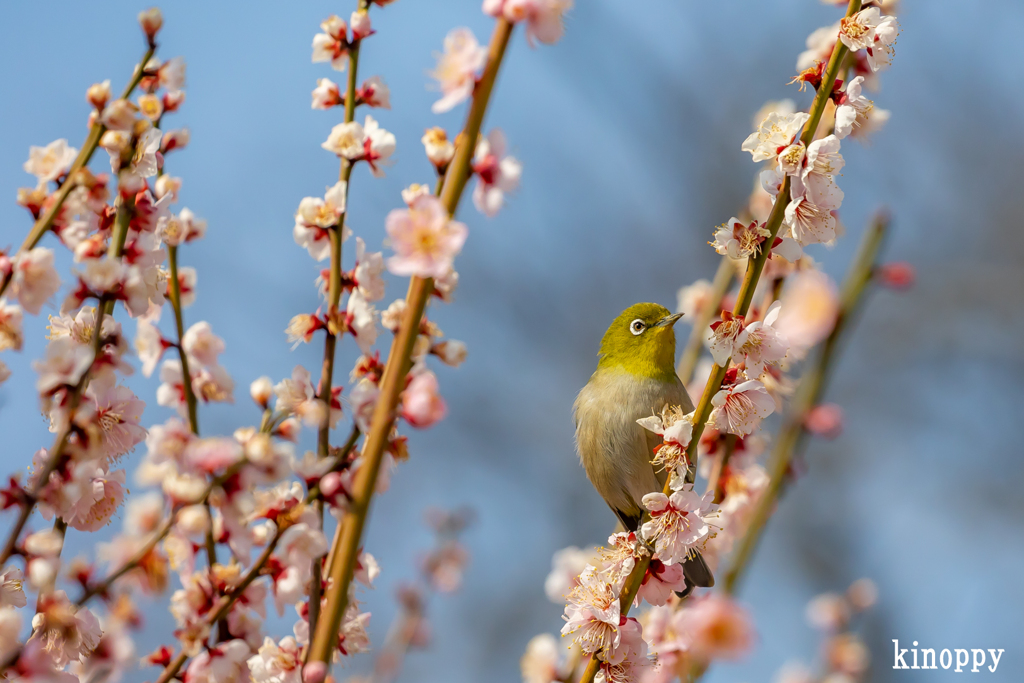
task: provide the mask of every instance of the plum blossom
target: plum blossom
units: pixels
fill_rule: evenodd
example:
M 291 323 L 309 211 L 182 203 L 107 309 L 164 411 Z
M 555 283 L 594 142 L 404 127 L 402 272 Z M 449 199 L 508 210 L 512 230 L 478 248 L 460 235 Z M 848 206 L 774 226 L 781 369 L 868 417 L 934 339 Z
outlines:
M 714 360 L 720 367 L 725 367 L 732 356 L 736 355 L 740 345 L 740 337 L 745 329 L 743 319 L 734 317 L 729 311 L 722 311 L 721 319 L 711 324 L 705 337 L 705 341 L 708 346 Z
M 317 80 L 317 86 L 312 92 L 312 109 L 326 110 L 330 108 L 344 103 L 344 97 L 341 95 L 339 85 L 327 78 L 322 78 Z
M 374 33 L 372 28 L 371 21 L 368 11 L 364 9 L 351 12 L 353 13 L 350 16 L 350 26 L 353 36 L 353 42 L 363 39 Z
M 336 15 L 331 15 L 319 25 L 324 32 L 315 34 L 312 45 L 312 63 L 329 62 L 334 70 L 344 71 L 348 61 L 348 51 L 349 45 L 347 35 L 347 26 L 344 20 Z
M 204 320 L 194 324 L 186 331 L 181 340 L 182 346 L 191 362 L 206 366 L 213 366 L 217 364 L 219 354 L 223 352 L 225 348 L 224 341 L 213 333 L 210 324 Z
M 164 352 L 169 347 L 169 343 L 164 340 L 158 328 L 151 321 L 144 317 L 140 317 L 137 322 L 136 334 L 134 345 L 136 352 L 142 364 L 141 370 L 144 377 L 151 377 Z
M 345 319 L 348 331 L 353 335 L 358 346 L 364 354 L 368 354 L 376 340 L 378 332 L 377 322 L 379 315 L 375 308 L 364 296 L 361 289 L 356 288 L 350 295 L 347 303 Z
M 727 222 L 718 227 L 714 236 L 714 240 L 711 244 L 717 253 L 733 259 L 746 258 L 758 252 L 761 245 L 770 234 L 763 223 L 759 223 L 755 220 L 747 223 L 734 217 Z
M 375 108 L 390 109 L 390 89 L 383 81 L 380 76 L 374 75 L 367 79 L 356 91 L 357 102 Z
M 47 346 L 44 358 L 38 361 L 34 361 L 32 365 L 39 375 L 37 382 L 37 389 L 41 395 L 49 395 L 64 386 L 72 386 L 78 383 L 82 376 L 92 364 L 93 354 L 90 348 L 76 342 L 69 337 L 60 337 L 51 341 Z
M 669 565 L 665 564 L 660 559 L 652 559 L 636 598 L 636 604 L 645 601 L 654 606 L 666 605 L 674 593 L 685 590 L 686 586 L 686 581 L 682 565 L 678 563 Z
M 652 665 L 647 654 L 648 646 L 642 635 L 642 629 L 639 622 L 631 617 L 622 619 L 620 627 L 621 638 L 619 645 L 611 652 L 601 666 L 594 679 L 596 683 L 629 683 L 640 680 L 643 672 Z
M 522 172 L 522 164 L 512 156 L 506 155 L 507 143 L 503 132 L 499 129 L 494 129 L 486 136 L 478 139 L 472 166 L 478 180 L 473 193 L 474 204 L 478 210 L 490 217 L 496 215 L 504 203 L 505 193 L 513 191 L 518 187 Z
M 694 411 L 684 415 L 680 406 L 666 404 L 658 414 L 638 419 L 637 423 L 646 429 L 663 437 L 663 442 L 655 450 L 655 454 L 652 462 L 656 467 L 672 472 L 687 464 L 686 450 L 691 440 L 694 415 Z
M 715 659 L 724 659 L 735 660 L 747 653 L 753 645 L 754 633 L 752 621 L 747 612 L 732 599 L 717 593 L 712 593 L 700 599 L 691 601 L 680 613 L 677 627 L 683 639 L 687 642 L 691 656 L 706 662 Z
M 13 294 L 25 310 L 34 315 L 38 315 L 42 307 L 60 288 L 60 279 L 54 267 L 54 253 L 50 248 L 36 247 L 26 252 L 20 252 L 13 259 L 13 277 L 11 285 Z
M 8 349 L 21 350 L 23 342 L 22 322 L 23 314 L 20 306 L 12 304 L 7 304 L 6 299 L 0 297 L 0 351 Z
M 368 162 L 375 177 L 383 177 L 384 173 L 379 167 L 377 163 L 387 161 L 394 152 L 396 145 L 395 135 L 380 127 L 376 120 L 367 114 L 363 127 L 366 137 L 364 144 L 364 154 L 361 158 Z
M 19 607 L 23 607 L 28 603 L 22 585 L 23 577 L 21 570 L 15 567 L 7 567 L 0 575 L 0 608 Z
M 368 302 L 380 301 L 385 295 L 385 283 L 381 276 L 385 269 L 382 252 L 367 253 L 365 243 L 362 238 L 356 237 L 356 264 L 353 275 L 357 289 Z
M 775 402 L 760 381 L 748 380 L 737 385 L 720 389 L 712 399 L 713 408 L 709 416 L 708 422 L 721 432 L 745 436 L 755 430 L 762 420 L 775 411 Z
M 840 406 L 826 403 L 815 406 L 804 415 L 803 422 L 804 427 L 808 432 L 824 438 L 831 439 L 838 437 L 843 429 L 843 412 Z
M 249 658 L 247 662 L 254 683 L 302 683 L 301 675 L 303 658 L 301 646 L 290 636 L 284 638 L 278 643 L 268 636 L 264 640 L 256 655 Z
M 294 415 L 299 418 L 309 427 L 319 427 L 327 417 L 327 408 L 323 401 L 317 398 L 308 370 L 298 365 L 293 369 L 292 377 L 281 381 L 273 388 L 277 398 L 277 409 Z
M 87 607 L 75 607 L 62 589 L 40 596 L 37 614 L 32 618 L 33 639 L 38 639 L 52 659 L 54 667 L 62 668 L 70 662 L 86 658 L 98 646 L 102 633 L 100 623 L 96 616 Z
M 193 658 L 186 669 L 184 679 L 188 683 L 245 683 L 248 678 L 248 670 L 247 663 L 251 650 L 249 645 L 243 639 L 233 639 L 216 645 L 208 649 L 204 649 Z
M 427 158 L 434 166 L 440 170 L 445 169 L 452 159 L 455 151 L 454 145 L 448 138 L 445 130 L 439 127 L 433 127 L 426 130 L 421 139 Z
M 362 158 L 364 151 L 364 144 L 367 138 L 363 125 L 355 121 L 335 125 L 325 142 L 321 144 L 321 148 L 352 161 Z
M 379 386 L 369 378 L 364 377 L 355 385 L 349 395 L 349 403 L 352 408 L 354 420 L 363 432 L 369 431 L 373 413 L 379 393 Z
M 529 43 L 533 46 L 535 40 L 545 44 L 555 44 L 564 33 L 564 21 L 563 16 L 573 5 L 573 0 L 484 0 L 483 11 L 487 14 L 497 17 L 502 16 L 510 22 L 527 21 L 526 33 Z
M 110 80 L 108 79 L 92 85 L 87 89 L 86 98 L 88 102 L 94 106 L 97 110 L 102 111 L 111 96 Z
M 592 566 L 587 566 L 580 576 L 579 581 L 567 597 L 568 602 L 563 617 L 566 622 L 561 631 L 563 636 L 574 634 L 573 639 L 586 654 L 602 653 L 609 654 L 620 644 L 621 634 L 619 629 L 620 623 L 619 586 L 608 583 L 604 575 Z
M 472 32 L 468 28 L 460 27 L 451 30 L 444 39 L 444 52 L 437 55 L 437 65 L 430 75 L 437 80 L 443 97 L 432 105 L 433 113 L 442 113 L 448 111 L 471 95 L 475 86 L 478 70 L 482 68 L 486 60 L 486 49 L 480 45 Z
M 800 271 L 788 278 L 781 299 L 782 309 L 774 326 L 797 350 L 806 351 L 824 339 L 833 329 L 839 307 L 838 291 L 832 280 L 823 272 L 815 270 Z
M 66 139 L 58 139 L 44 147 L 31 146 L 28 160 L 23 167 L 26 172 L 36 176 L 40 184 L 55 180 L 68 171 L 77 156 L 78 150 L 69 146 Z
M 857 76 L 850 81 L 840 99 L 835 115 L 835 137 L 842 139 L 849 135 L 861 138 L 865 138 L 882 128 L 891 116 L 889 111 L 874 107 L 874 102 L 863 95 L 863 85 L 865 80 L 864 76 Z
M 882 15 L 878 7 L 871 6 L 849 17 L 841 19 L 839 38 L 853 53 L 865 48 L 870 69 L 875 72 L 885 69 L 890 65 L 894 52 L 894 44 L 899 32 L 899 26 L 894 16 Z
M 177 216 L 170 214 L 158 220 L 157 227 L 157 235 L 166 245 L 175 246 L 202 238 L 205 234 L 208 221 L 198 218 L 189 208 L 183 208 Z M 165 179 L 168 176 L 160 176 Z M 169 195 L 173 198 L 173 194 Z
M 700 315 L 708 304 L 712 293 L 712 283 L 705 279 L 699 279 L 692 284 L 679 289 L 677 293 L 677 305 L 676 310 L 687 318 L 691 318 Z
M 336 228 L 345 215 L 346 207 L 347 183 L 342 181 L 327 189 L 323 199 L 316 197 L 306 197 L 301 200 L 299 207 L 295 214 L 295 222 L 293 236 L 296 243 L 307 249 L 311 257 L 321 262 L 330 256 L 330 228 Z M 342 228 L 342 242 L 348 237 L 348 229 Z
M 445 417 L 447 410 L 446 403 L 440 395 L 436 376 L 427 369 L 416 374 L 409 383 L 402 395 L 401 408 L 401 415 L 411 425 L 418 428 L 428 428 Z
M 806 50 L 799 55 L 796 65 L 798 72 L 814 67 L 817 62 L 827 62 L 831 55 L 841 28 L 841 22 L 837 21 L 832 25 L 818 28 L 810 34 L 806 40 Z
M 415 199 L 408 209 L 394 209 L 387 215 L 386 228 L 396 254 L 388 259 L 387 266 L 391 273 L 402 276 L 441 277 L 451 269 L 454 258 L 460 251 L 468 235 L 468 230 L 464 224 L 451 220 L 441 201 L 434 196 L 420 196 Z
M 755 131 L 743 142 L 741 149 L 752 154 L 753 161 L 758 162 L 776 158 L 781 150 L 792 144 L 795 138 L 809 118 L 809 114 L 802 112 L 784 114 L 773 111 L 762 120 Z
M 448 339 L 431 346 L 430 353 L 438 357 L 442 362 L 451 367 L 459 367 L 465 360 L 468 354 L 468 350 L 466 344 L 458 340 Z
M 736 341 L 736 355 L 743 357 L 747 376 L 751 378 L 758 378 L 764 371 L 766 364 L 776 364 L 784 358 L 788 351 L 788 343 L 785 337 L 778 332 L 774 325 L 777 321 L 781 308 L 781 302 L 776 301 L 769 308 L 765 315 L 764 319 L 753 322 L 742 331 Z
M 545 633 L 537 635 L 530 640 L 520 661 L 520 667 L 524 683 L 550 683 L 564 679 L 570 672 L 561 648 L 553 635 Z
M 716 526 L 710 522 L 718 514 L 718 506 L 713 503 L 714 491 L 708 491 L 702 496 L 695 494 L 692 484 L 687 484 L 668 496 L 660 492 L 646 494 L 641 502 L 650 513 L 651 520 L 643 524 L 640 531 L 644 540 L 654 544 L 657 559 L 667 565 L 680 564 L 703 548 L 709 538 L 713 537 Z
M 146 430 L 140 424 L 145 403 L 136 396 L 129 387 L 116 384 L 115 374 L 109 373 L 100 373 L 90 382 L 85 394 L 94 404 L 94 419 L 101 429 L 101 445 L 107 458 L 114 459 L 130 451 L 146 438 Z

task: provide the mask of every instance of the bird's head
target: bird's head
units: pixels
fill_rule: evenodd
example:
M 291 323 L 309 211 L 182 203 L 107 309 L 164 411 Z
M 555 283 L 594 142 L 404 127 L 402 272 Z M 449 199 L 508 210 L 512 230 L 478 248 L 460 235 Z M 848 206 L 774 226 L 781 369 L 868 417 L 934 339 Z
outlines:
M 673 314 L 663 306 L 652 303 L 638 303 L 624 310 L 612 323 L 604 335 L 599 352 L 599 368 L 618 369 L 640 376 L 667 380 L 675 377 L 675 338 L 673 326 L 682 314 Z

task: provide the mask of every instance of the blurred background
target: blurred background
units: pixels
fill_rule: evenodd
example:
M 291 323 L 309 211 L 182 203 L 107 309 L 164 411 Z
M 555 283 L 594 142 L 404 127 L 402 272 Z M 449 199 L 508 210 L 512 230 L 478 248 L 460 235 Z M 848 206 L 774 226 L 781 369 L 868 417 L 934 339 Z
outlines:
M 365 596 L 374 642 L 380 642 L 395 611 L 393 595 L 431 541 L 421 513 L 426 506 L 475 507 L 478 520 L 465 537 L 473 558 L 462 592 L 432 602 L 433 645 L 408 659 L 401 680 L 440 683 L 519 680 L 518 659 L 531 635 L 559 630 L 562 610 L 542 593 L 553 551 L 603 542 L 615 521 L 578 466 L 573 449 L 571 403 L 592 372 L 600 335 L 621 308 L 647 299 L 673 307 L 677 288 L 714 273 L 718 258 L 707 244 L 714 226 L 737 212 L 752 186 L 756 169 L 740 146 L 765 100 L 791 97 L 804 107 L 811 96 L 786 86 L 807 35 L 842 12 L 813 0 L 770 2 L 581 2 L 568 16 L 566 37 L 556 46 L 531 49 L 517 31 L 484 128 L 502 127 L 524 168 L 522 187 L 496 219 L 475 212 L 467 194 L 459 215 L 472 231 L 457 265 L 462 280 L 453 305 L 432 308 L 430 315 L 449 336 L 466 341 L 471 354 L 462 368 L 437 370 L 451 413 L 440 426 L 410 435 L 411 456 L 373 510 L 366 547 L 383 565 L 378 590 Z M 759 646 L 745 662 L 714 668 L 707 681 L 769 681 L 785 660 L 815 658 L 818 638 L 802 614 L 808 598 L 866 575 L 878 583 L 881 601 L 863 624 L 877 682 L 907 680 L 892 668 L 892 638 L 936 648 L 1005 648 L 995 681 L 1019 681 L 1024 673 L 1024 505 L 1020 429 L 1024 399 L 1024 328 L 1020 172 L 1024 156 L 1024 60 L 1019 49 L 1024 6 L 1014 0 L 905 2 L 895 62 L 873 99 L 893 117 L 868 149 L 847 141 L 842 217 L 849 233 L 834 250 L 811 249 L 838 280 L 872 211 L 887 205 L 895 218 L 886 258 L 912 262 L 919 280 L 910 293 L 874 292 L 837 368 L 828 398 L 846 410 L 846 432 L 835 442 L 811 441 L 803 477 L 781 503 L 740 596 L 758 620 Z M 188 60 L 187 102 L 165 126 L 191 128 L 191 146 L 167 158 L 168 173 L 185 178 L 181 203 L 209 221 L 208 238 L 181 250 L 182 263 L 198 268 L 198 297 L 186 321 L 208 320 L 228 344 L 224 362 L 236 381 L 236 405 L 201 408 L 202 432 L 222 435 L 259 419 L 246 388 L 260 374 L 280 380 L 297 364 L 318 368 L 319 344 L 290 351 L 283 331 L 292 314 L 314 310 L 317 266 L 292 240 L 292 216 L 300 199 L 335 182 L 338 160 L 319 147 L 342 112 L 309 109 L 316 78 L 341 76 L 310 61 L 310 44 L 319 22 L 332 12 L 347 17 L 354 3 L 260 1 L 236 7 L 211 2 L 165 2 L 160 55 Z M 30 147 L 64 137 L 77 148 L 86 134 L 86 87 L 108 77 L 119 92 L 144 47 L 135 18 L 143 4 L 119 3 L 8 3 L 0 12 L 0 88 L 7 102 L 0 114 L 0 244 L 18 246 L 31 223 L 14 199 L 16 188 L 35 182 L 20 169 Z M 476 0 L 402 1 L 373 14 L 377 35 L 365 42 L 360 76 L 380 74 L 392 89 L 392 110 L 372 113 L 398 140 L 397 162 L 381 180 L 358 167 L 351 185 L 349 225 L 375 250 L 382 245 L 384 218 L 408 183 L 433 181 L 418 138 L 429 125 L 459 129 L 465 109 L 432 116 L 427 72 L 447 30 L 466 24 L 485 43 L 493 25 Z M 23 472 L 33 452 L 51 440 L 34 400 L 29 360 L 41 355 L 46 317 L 27 319 L 24 354 L 4 358 L 16 373 L 0 390 L 3 470 Z M 165 641 L 172 628 L 167 612 L 148 608 L 140 655 Z M 147 425 L 170 416 L 155 401 L 156 379 L 129 380 L 147 404 Z M 70 532 L 65 557 L 87 552 L 122 522 L 95 535 Z M 356 354 L 349 339 L 339 357 L 342 382 Z M 394 279 L 384 304 L 404 293 L 405 283 Z M 365 672 L 372 660 L 364 654 L 345 673 Z M 290 615 L 269 625 L 279 634 L 290 629 Z M 954 673 L 937 670 L 927 680 L 948 680 Z

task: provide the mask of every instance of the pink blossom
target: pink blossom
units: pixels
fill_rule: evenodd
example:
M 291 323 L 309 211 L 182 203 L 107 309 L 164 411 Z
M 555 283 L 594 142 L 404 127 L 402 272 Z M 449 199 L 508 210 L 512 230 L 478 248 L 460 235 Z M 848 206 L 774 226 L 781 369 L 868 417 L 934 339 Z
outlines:
M 176 246 L 202 238 L 205 234 L 208 221 L 198 218 L 189 208 L 183 208 L 177 216 L 169 213 L 158 220 L 157 234 L 165 244 Z M 164 197 L 174 197 L 174 195 L 165 193 Z M 162 180 L 168 176 L 161 176 Z
M 753 161 L 758 162 L 776 158 L 781 150 L 791 145 L 809 118 L 809 114 L 802 112 L 785 114 L 774 111 L 768 114 L 759 124 L 757 130 L 747 137 L 741 147 L 742 151 L 749 151 L 752 155 Z
M 385 269 L 382 252 L 367 253 L 365 243 L 362 238 L 356 237 L 356 266 L 353 273 L 357 288 L 368 303 L 381 300 L 385 293 L 385 284 L 382 275 Z
M 749 257 L 761 251 L 761 246 L 770 233 L 764 225 L 755 220 L 747 223 L 736 218 L 730 218 L 729 222 L 721 224 L 715 232 L 715 241 L 710 244 L 720 254 L 733 259 Z
M 28 603 L 22 585 L 22 571 L 15 567 L 7 567 L 0 575 L 0 607 L 4 608 L 13 607 L 23 607 Z
M 214 437 L 210 438 L 191 440 L 183 452 L 183 461 L 189 465 L 194 471 L 210 474 L 222 472 L 243 459 L 243 448 L 235 439 L 227 437 Z
M 367 433 L 370 426 L 379 391 L 378 385 L 368 378 L 363 377 L 355 386 L 350 393 L 349 400 L 353 413 L 353 417 L 360 429 Z
M 373 33 L 369 12 L 364 9 L 352 12 L 350 16 L 350 26 L 353 36 L 352 41 L 357 41 L 367 37 Z
M 6 303 L 6 299 L 0 297 L 0 351 L 8 349 L 21 350 L 23 342 L 22 324 L 23 314 L 20 306 Z
M 807 270 L 799 272 L 788 278 L 781 298 L 782 310 L 774 327 L 787 338 L 793 347 L 805 351 L 823 340 L 833 329 L 838 312 L 839 302 L 836 286 L 826 274 L 816 270 Z
M 303 198 L 296 213 L 293 234 L 296 243 L 305 248 L 314 259 L 321 261 L 330 256 L 330 228 L 336 229 L 346 210 L 347 183 L 340 181 L 326 191 L 323 201 L 315 197 Z M 347 231 L 343 228 L 342 241 L 348 236 Z
M 41 307 L 56 293 L 60 286 L 60 279 L 54 267 L 54 253 L 50 248 L 36 247 L 26 252 L 20 252 L 13 259 L 13 270 L 12 291 L 24 309 L 34 315 L 39 314 Z
M 95 414 L 94 419 L 100 428 L 102 448 L 108 458 L 113 459 L 127 453 L 146 438 L 146 430 L 140 424 L 145 403 L 136 396 L 130 388 L 116 384 L 114 373 L 101 373 L 90 382 L 85 395 L 95 403 Z
M 524 683 L 554 683 L 563 679 L 571 672 L 567 670 L 568 666 L 563 653 L 564 648 L 560 647 L 554 636 L 546 633 L 535 636 L 528 642 L 525 652 L 520 661 L 520 669 Z
M 826 403 L 815 406 L 808 411 L 803 420 L 805 429 L 811 433 L 827 439 L 833 439 L 839 436 L 843 429 L 843 411 L 839 405 Z
M 464 224 L 450 220 L 447 212 L 439 199 L 432 196 L 421 196 L 416 199 L 408 209 L 394 209 L 387 215 L 386 228 L 396 254 L 388 259 L 387 265 L 390 272 L 399 276 L 441 277 L 451 269 L 455 256 L 459 253 L 468 235 L 468 230 Z
M 362 352 L 368 354 L 376 340 L 378 332 L 377 323 L 378 313 L 371 303 L 367 301 L 361 290 L 357 288 L 350 293 L 346 309 L 346 322 L 348 329 L 352 334 Z
M 687 485 L 668 496 L 661 492 L 646 494 L 641 501 L 650 514 L 650 520 L 642 525 L 641 534 L 644 540 L 654 545 L 657 558 L 667 565 L 680 564 L 700 550 L 711 536 L 715 527 L 710 521 L 717 516 L 718 506 L 713 503 L 714 492 L 709 491 L 702 497 L 694 493 L 692 485 Z
M 265 637 L 263 644 L 259 649 L 257 654 L 249 658 L 247 662 L 254 683 L 301 683 L 302 679 L 301 675 L 303 658 L 301 646 L 297 643 L 293 637 L 289 636 L 281 639 L 279 644 L 269 637 Z
M 482 68 L 486 60 L 486 49 L 480 46 L 472 32 L 467 28 L 455 28 L 448 33 L 444 40 L 444 52 L 437 55 L 437 65 L 431 75 L 437 80 L 443 97 L 432 105 L 433 113 L 440 113 L 448 111 L 471 95 L 475 86 L 478 70 Z
M 713 407 L 708 422 L 721 432 L 745 436 L 755 430 L 763 419 L 775 411 L 775 401 L 768 393 L 763 384 L 756 380 L 748 380 L 737 385 L 719 390 L 712 399 Z
M 452 159 L 455 151 L 454 144 L 449 140 L 445 131 L 439 127 L 433 127 L 426 130 L 421 139 L 428 160 L 438 169 L 445 169 Z
M 683 638 L 688 644 L 691 655 L 702 661 L 717 659 L 735 660 L 749 652 L 753 645 L 754 637 L 753 624 L 747 612 L 732 599 L 716 593 L 712 593 L 700 599 L 690 601 L 680 613 L 677 626 Z
M 780 313 L 781 302 L 776 301 L 769 308 L 765 315 L 764 319 L 753 322 L 742 331 L 736 341 L 736 354 L 742 357 L 746 368 L 745 372 L 748 377 L 759 378 L 764 371 L 766 364 L 776 364 L 787 356 L 788 348 L 788 341 L 774 326 Z
M 87 607 L 75 607 L 68 599 L 64 590 L 57 590 L 40 597 L 37 613 L 33 618 L 32 623 L 35 637 L 42 642 L 44 648 L 50 656 L 55 667 L 62 668 L 72 661 L 87 657 L 97 647 L 102 634 L 99 620 Z
M 170 346 L 163 338 L 158 328 L 146 318 L 140 317 L 137 322 L 136 334 L 134 345 L 137 354 L 142 364 L 141 370 L 144 377 L 151 377 L 165 350 Z
M 527 38 L 532 46 L 536 40 L 546 44 L 553 44 L 560 39 L 564 31 L 564 21 L 563 16 L 573 5 L 573 0 L 484 0 L 483 11 L 495 17 L 501 16 L 512 22 L 527 21 Z
M 68 525 L 81 531 L 95 531 L 106 525 L 120 506 L 125 494 L 125 470 L 117 470 L 109 473 L 105 469 L 83 463 L 75 468 L 73 478 L 77 485 L 77 493 L 70 494 L 71 505 L 60 515 Z
M 47 346 L 44 359 L 32 363 L 39 376 L 36 386 L 41 395 L 49 395 L 64 386 L 72 386 L 78 383 L 82 376 L 92 364 L 93 354 L 90 348 L 73 340 L 69 337 L 59 337 L 51 341 Z
M 69 146 L 66 139 L 59 139 L 44 147 L 31 146 L 29 159 L 25 163 L 23 167 L 26 172 L 36 176 L 40 184 L 55 180 L 67 172 L 77 156 L 78 150 Z
M 244 640 L 234 639 L 226 642 L 219 643 L 210 649 L 204 650 L 191 660 L 184 674 L 184 683 L 245 683 L 248 677 L 248 668 L 246 663 L 251 651 L 249 646 Z
M 876 268 L 875 276 L 882 285 L 890 289 L 897 290 L 906 290 L 912 287 L 916 278 L 916 272 L 913 266 L 906 262 L 893 262 L 880 265 Z
M 390 91 L 388 87 L 379 76 L 374 75 L 367 79 L 356 91 L 356 96 L 359 102 L 368 106 L 376 108 L 390 109 Z
M 316 397 L 316 393 L 312 384 L 309 372 L 301 366 L 295 366 L 291 378 L 283 380 L 273 387 L 277 398 L 277 409 L 286 413 L 293 414 L 304 422 L 307 426 L 318 428 L 327 417 L 327 408 L 323 401 Z
M 712 289 L 710 281 L 703 279 L 699 279 L 692 284 L 679 289 L 677 293 L 677 312 L 682 313 L 686 319 L 694 318 L 702 313 L 709 302 Z
M 890 116 L 889 111 L 874 107 L 874 102 L 863 95 L 862 91 L 865 78 L 860 75 L 851 80 L 842 94 L 835 115 L 835 136 L 841 139 L 849 135 L 856 137 L 865 137 L 878 130 L 887 122 Z
M 478 179 L 473 195 L 474 204 L 478 210 L 490 217 L 496 215 L 504 203 L 504 194 L 513 191 L 518 187 L 522 173 L 522 164 L 512 156 L 506 155 L 507 143 L 503 132 L 499 129 L 494 129 L 485 137 L 479 137 L 473 160 L 473 169 Z
M 401 411 L 402 417 L 414 427 L 428 428 L 445 417 L 447 410 L 446 403 L 440 395 L 436 376 L 427 369 L 415 375 L 402 394 Z
M 705 337 L 705 342 L 708 346 L 714 360 L 720 367 L 726 367 L 729 359 L 737 353 L 741 343 L 740 338 L 744 331 L 744 321 L 740 318 L 734 318 L 730 312 L 724 310 L 721 315 L 722 319 L 711 324 Z
M 647 656 L 648 646 L 642 635 L 642 629 L 639 622 L 633 617 L 623 618 L 619 629 L 621 636 L 620 643 L 606 658 L 595 677 L 595 683 L 631 683 L 639 680 L 642 674 L 652 663 Z
M 894 17 L 881 14 L 879 8 L 873 6 L 862 10 L 850 17 L 846 17 L 841 20 L 839 39 L 853 52 L 865 48 L 871 70 L 875 73 L 890 66 L 894 51 L 893 45 L 899 33 L 899 25 Z
M 605 577 L 593 566 L 588 566 L 580 576 L 578 584 L 569 595 L 563 618 L 566 622 L 561 631 L 563 636 L 574 634 L 573 640 L 587 654 L 602 653 L 606 656 L 619 646 L 621 637 L 619 628 L 620 624 L 619 586 L 608 583 Z
M 652 605 L 657 606 L 665 605 L 676 591 L 683 591 L 686 587 L 686 581 L 681 563 L 668 565 L 655 558 L 651 562 L 637 595 L 635 604 L 639 605 L 641 601 L 645 601 Z
M 327 78 L 322 78 L 317 80 L 317 86 L 312 92 L 312 109 L 326 110 L 344 103 L 344 98 L 341 94 L 338 84 Z
M 332 68 L 338 71 L 344 71 L 348 61 L 348 51 L 347 26 L 343 19 L 334 14 L 319 24 L 324 33 L 315 34 L 312 45 L 312 63 L 329 62 Z
M 207 366 L 216 366 L 219 354 L 223 352 L 225 347 L 224 341 L 213 333 L 210 324 L 204 320 L 192 325 L 183 336 L 181 342 L 191 364 Z

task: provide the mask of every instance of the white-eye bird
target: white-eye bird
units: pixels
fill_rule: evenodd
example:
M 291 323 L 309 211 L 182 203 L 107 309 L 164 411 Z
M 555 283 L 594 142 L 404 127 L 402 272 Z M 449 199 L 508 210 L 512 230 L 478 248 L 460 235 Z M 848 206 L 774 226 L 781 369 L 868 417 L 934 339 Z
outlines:
M 613 321 L 602 338 L 597 369 L 574 403 L 577 451 L 589 479 L 628 531 L 636 531 L 644 512 L 641 500 L 645 494 L 662 491 L 667 475 L 652 465 L 653 450 L 661 441 L 660 437 L 637 424 L 638 419 L 658 413 L 665 404 L 679 405 L 685 413 L 693 411 L 693 404 L 675 370 L 675 343 L 674 324 L 681 316 L 655 303 L 638 303 L 626 309 Z M 688 589 L 713 586 L 715 578 L 699 553 L 684 563 Z

